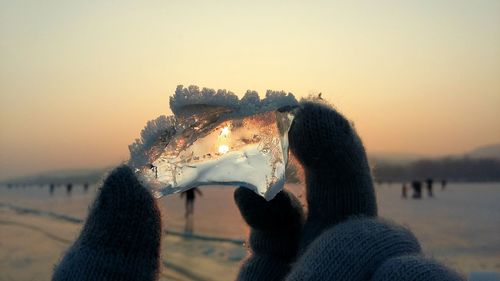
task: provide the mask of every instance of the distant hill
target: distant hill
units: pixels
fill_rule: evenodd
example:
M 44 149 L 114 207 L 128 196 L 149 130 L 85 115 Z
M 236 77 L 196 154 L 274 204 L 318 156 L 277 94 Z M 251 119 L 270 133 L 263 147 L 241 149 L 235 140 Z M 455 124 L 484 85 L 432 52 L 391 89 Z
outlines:
M 380 181 L 406 181 L 416 179 L 425 179 L 429 177 L 440 179 L 446 179 L 454 181 L 469 181 L 473 182 L 500 181 L 500 144 L 494 144 L 476 148 L 467 153 L 438 157 L 425 157 L 408 154 L 385 154 L 371 155 L 370 159 L 372 164 L 373 173 L 376 179 Z
M 466 153 L 466 156 L 473 158 L 489 158 L 500 159 L 500 144 L 490 144 L 492 145 L 487 145 L 479 147 L 473 150 L 468 153 Z
M 98 168 L 96 169 L 85 169 L 63 170 L 52 171 L 40 173 L 34 175 L 26 176 L 3 180 L 2 183 L 21 184 L 48 184 L 52 183 L 56 184 L 75 183 L 94 183 L 102 179 L 104 175 L 110 168 Z
M 406 165 L 423 159 L 430 160 L 434 159 L 435 160 L 445 158 L 454 158 L 454 159 L 466 157 L 476 159 L 500 159 L 500 143 L 498 144 L 493 144 L 481 146 L 474 149 L 468 152 L 461 154 L 449 155 L 437 157 L 427 156 L 429 155 L 406 153 L 368 153 L 368 157 L 372 163 L 382 163 L 396 165 Z
M 500 181 L 500 144 L 493 144 L 479 147 L 466 153 L 437 157 L 433 157 L 404 153 L 383 153 L 369 154 L 369 157 L 373 171 L 374 177 L 379 181 L 406 181 L 414 179 L 425 179 L 429 177 L 440 179 L 446 179 L 454 181 L 469 181 L 473 182 Z
M 419 154 L 403 153 L 370 153 L 369 152 L 368 157 L 371 163 L 382 163 L 393 164 L 404 165 L 419 160 L 419 159 L 428 158 L 427 156 Z

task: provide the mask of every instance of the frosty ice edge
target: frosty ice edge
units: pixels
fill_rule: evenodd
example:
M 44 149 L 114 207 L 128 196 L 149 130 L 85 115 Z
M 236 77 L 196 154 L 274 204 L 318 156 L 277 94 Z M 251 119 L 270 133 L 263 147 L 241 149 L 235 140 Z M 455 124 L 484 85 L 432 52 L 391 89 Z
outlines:
M 141 133 L 141 138 L 129 146 L 131 157 L 129 163 L 142 183 L 151 188 L 156 197 L 184 191 L 193 187 L 213 184 L 245 186 L 268 200 L 272 199 L 283 187 L 288 157 L 288 131 L 293 120 L 293 114 L 290 109 L 298 104 L 292 93 L 267 91 L 265 98 L 261 100 L 256 92 L 248 91 L 240 101 L 234 93 L 223 90 L 216 91 L 205 88 L 200 91 L 197 86 L 184 87 L 178 86 L 175 93 L 170 99 L 170 106 L 174 116 L 161 116 L 154 120 L 149 121 Z

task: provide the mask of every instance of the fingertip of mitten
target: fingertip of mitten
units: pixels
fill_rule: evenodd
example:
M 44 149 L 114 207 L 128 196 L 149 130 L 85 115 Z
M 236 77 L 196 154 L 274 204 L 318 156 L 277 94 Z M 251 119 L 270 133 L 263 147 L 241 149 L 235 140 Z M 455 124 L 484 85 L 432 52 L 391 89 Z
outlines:
M 131 168 L 125 165 L 123 165 L 116 168 L 110 172 L 106 178 L 103 183 L 103 188 L 110 189 L 118 189 L 122 190 L 127 189 L 136 189 L 133 187 L 140 185 Z
M 150 191 L 145 188 L 138 180 L 132 170 L 127 165 L 123 165 L 116 168 L 110 172 L 104 181 L 101 188 L 99 190 L 98 199 L 96 203 L 108 202 L 112 201 L 113 204 L 126 205 L 130 204 L 141 205 L 151 205 L 155 202 Z
M 234 194 L 235 201 L 245 221 L 253 228 L 264 230 L 268 230 L 286 228 L 297 228 L 303 223 L 304 217 L 302 207 L 299 200 L 294 195 L 289 192 L 284 190 L 278 193 L 275 198 L 270 201 L 267 201 L 250 190 L 245 188 L 238 188 Z
M 308 101 L 300 103 L 300 108 L 295 117 L 289 132 L 290 149 L 297 157 L 302 164 L 307 168 L 323 168 L 335 163 L 337 161 L 343 162 L 347 159 L 352 159 L 361 158 L 364 153 L 364 148 L 351 123 L 340 113 L 329 105 L 315 102 Z

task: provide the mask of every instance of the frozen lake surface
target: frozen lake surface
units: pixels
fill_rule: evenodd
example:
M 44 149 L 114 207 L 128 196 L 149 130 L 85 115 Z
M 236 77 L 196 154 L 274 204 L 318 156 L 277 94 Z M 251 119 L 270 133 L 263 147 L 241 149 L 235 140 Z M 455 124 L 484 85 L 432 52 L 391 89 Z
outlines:
M 433 199 L 426 196 L 419 200 L 401 198 L 401 185 L 397 184 L 377 186 L 377 196 L 380 215 L 409 227 L 417 236 L 421 242 L 426 253 L 465 272 L 480 271 L 491 271 L 500 272 L 500 189 L 500 183 L 450 183 L 443 192 L 439 186 L 435 187 Z M 203 196 L 196 199 L 195 205 L 194 228 L 198 234 L 237 239 L 246 239 L 248 231 L 233 201 L 234 188 L 228 187 L 202 187 Z M 64 186 L 57 187 L 51 196 L 48 187 L 30 186 L 22 188 L 0 188 L 0 203 L 47 211 L 81 218 L 85 218 L 90 204 L 96 193 L 96 186 L 91 186 L 86 194 L 82 186 L 76 185 L 68 195 Z M 164 225 L 168 230 L 181 231 L 184 227 L 184 202 L 177 194 L 158 200 L 163 213 Z M 181 255 L 186 244 L 165 245 L 167 253 L 178 251 Z M 245 253 L 228 247 L 234 262 L 239 262 Z M 286 187 L 299 196 L 303 193 L 303 186 L 291 185 Z M 2 212 L 2 220 L 9 220 L 8 213 Z M 206 251 L 215 251 L 218 246 L 212 246 Z M 50 232 L 51 228 L 44 231 Z

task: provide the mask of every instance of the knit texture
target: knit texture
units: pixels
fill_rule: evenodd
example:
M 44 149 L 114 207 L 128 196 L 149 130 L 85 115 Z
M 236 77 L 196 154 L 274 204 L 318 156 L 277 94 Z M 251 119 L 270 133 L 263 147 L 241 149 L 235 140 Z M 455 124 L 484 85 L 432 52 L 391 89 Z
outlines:
M 391 280 L 412 281 L 442 281 L 465 280 L 465 277 L 443 266 L 435 260 L 430 259 L 417 255 L 412 255 L 408 256 L 400 256 L 388 259 L 378 268 L 373 279 L 375 281 L 387 281 Z
M 308 214 L 302 236 L 301 249 L 306 248 L 321 232 L 353 215 L 377 216 L 377 210 L 374 190 L 370 171 L 365 151 L 360 139 L 351 125 L 340 113 L 321 103 L 306 102 L 301 104 L 301 109 L 295 118 L 289 133 L 290 148 L 302 164 L 305 171 L 307 191 Z
M 240 188 L 235 191 L 235 201 L 239 208 L 243 217 L 252 230 L 250 235 L 249 242 L 251 248 L 254 254 L 245 262 L 240 271 L 238 280 L 282 280 L 289 271 L 291 262 L 294 262 L 297 254 L 300 236 L 300 232 L 303 222 L 303 212 L 299 200 L 290 193 L 285 191 L 278 193 L 274 199 L 269 202 L 254 193 L 254 192 L 244 188 Z M 263 267 L 268 270 L 262 270 Z
M 353 127 L 342 115 L 325 104 L 312 102 L 302 102 L 289 133 L 290 148 L 305 169 L 308 211 L 303 225 L 301 206 L 293 195 L 285 191 L 280 192 L 275 199 L 268 202 L 241 188 L 235 191 L 235 199 L 241 213 L 251 228 L 250 239 L 250 246 L 253 253 L 244 263 L 237 280 L 287 280 L 291 281 L 326 280 L 433 280 L 434 276 L 443 276 L 443 280 L 463 280 L 462 277 L 436 262 L 430 262 L 421 256 L 421 248 L 416 238 L 409 230 L 385 220 L 377 218 L 376 200 L 370 171 L 365 151 L 361 141 Z M 414 274 L 417 279 L 403 279 Z M 411 260 L 403 257 L 416 257 Z
M 55 270 L 52 280 L 156 280 L 158 275 L 160 250 L 161 226 L 160 214 L 154 199 L 146 189 L 142 187 L 128 167 L 123 166 L 114 170 L 105 181 L 96 200 L 91 208 L 89 215 L 79 237 L 69 249 Z
M 400 255 L 415 254 L 420 253 L 420 247 L 416 238 L 407 230 L 394 224 L 375 219 L 365 219 L 353 218 L 337 225 L 325 231 L 314 241 L 300 258 L 287 279 L 290 280 L 370 280 L 377 269 L 388 258 Z

